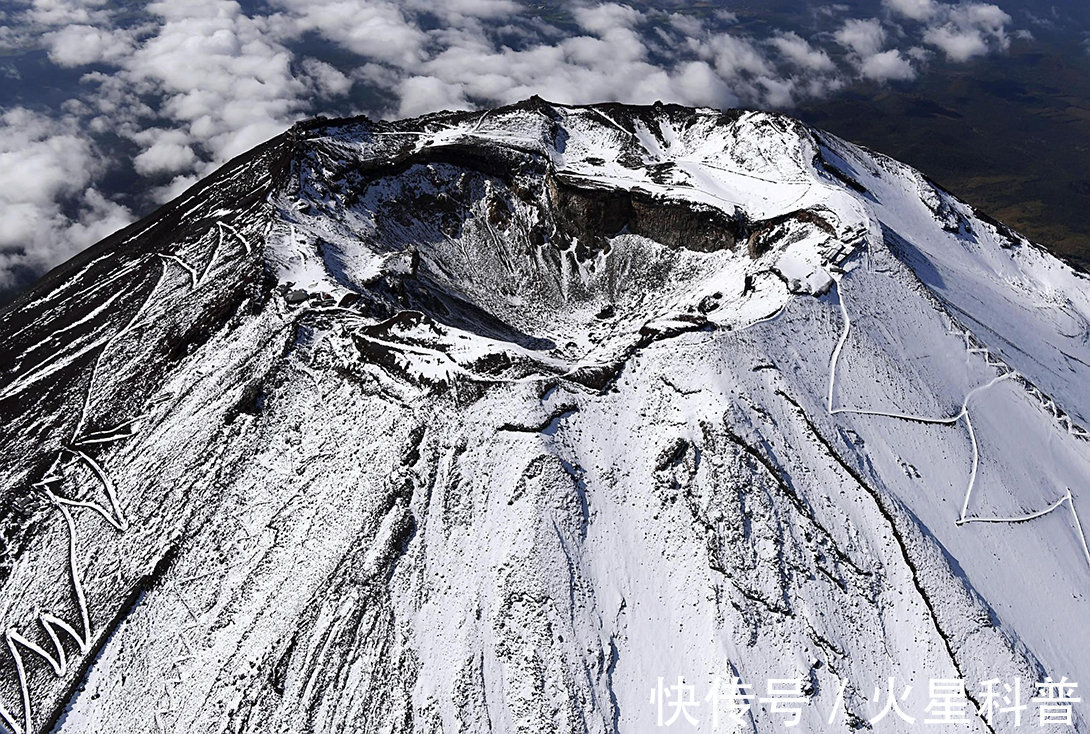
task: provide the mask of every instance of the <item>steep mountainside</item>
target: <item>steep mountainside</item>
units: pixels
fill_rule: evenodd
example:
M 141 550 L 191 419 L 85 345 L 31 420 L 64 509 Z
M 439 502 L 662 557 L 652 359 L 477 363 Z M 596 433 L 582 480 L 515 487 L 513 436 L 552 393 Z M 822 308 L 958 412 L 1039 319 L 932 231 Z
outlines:
M 611 105 L 569 108 L 536 99 L 506 108 L 381 124 L 361 119 L 308 122 L 232 163 L 170 205 L 56 270 L 0 314 L 0 622 L 0 716 L 14 732 L 654 732 L 654 690 L 683 676 L 702 701 L 688 730 L 715 731 L 707 694 L 716 678 L 740 677 L 763 697 L 768 679 L 802 678 L 801 731 L 915 731 L 927 714 L 929 679 L 965 679 L 972 703 L 984 706 L 980 683 L 1055 680 L 1090 681 L 1090 552 L 1079 512 L 1089 521 L 1090 280 L 954 198 L 911 169 L 775 114 Z M 774 704 L 756 702 L 734 728 L 775 732 L 786 718 Z M 968 708 L 967 720 L 935 731 L 1010 731 L 1012 714 L 979 717 Z M 876 723 L 890 678 L 915 726 L 893 714 Z M 1076 705 L 1075 730 L 1089 730 Z

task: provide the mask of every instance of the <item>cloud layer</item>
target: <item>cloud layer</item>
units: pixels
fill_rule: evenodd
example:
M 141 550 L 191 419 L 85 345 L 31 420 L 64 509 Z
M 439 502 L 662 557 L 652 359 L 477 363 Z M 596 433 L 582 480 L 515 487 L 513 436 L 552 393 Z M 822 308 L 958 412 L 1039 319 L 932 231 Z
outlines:
M 56 68 L 80 73 L 81 82 L 57 108 L 29 110 L 0 98 L 0 289 L 9 289 L 129 221 L 132 215 L 105 183 L 108 166 L 100 142 L 119 139 L 132 153 L 129 162 L 113 163 L 113 173 L 129 174 L 156 202 L 168 199 L 231 157 L 284 130 L 293 120 L 321 111 L 401 116 L 511 102 L 535 94 L 562 102 L 664 100 L 698 105 L 788 108 L 806 99 L 825 97 L 856 81 L 884 84 L 910 81 L 936 61 L 955 63 L 1007 49 L 1012 19 L 996 5 L 977 2 L 943 3 L 936 0 L 873 0 L 873 17 L 846 17 L 841 6 L 829 6 L 813 30 L 772 27 L 761 35 L 743 28 L 730 12 L 695 14 L 637 8 L 617 3 L 572 3 L 565 17 L 542 17 L 530 5 L 510 0 L 271 0 L 244 6 L 234 0 L 160 0 L 139 11 L 108 0 L 15 0 L 0 13 L 0 47 L 42 48 Z M 136 210 L 152 202 L 137 199 Z
M 53 120 L 23 108 L 16 108 L 0 114 L 0 267 L 0 288 L 33 274 L 38 274 L 130 222 L 133 217 L 129 211 L 105 198 L 95 187 L 96 178 L 104 169 L 103 161 L 86 138 L 79 134 L 76 122 L 72 119 Z

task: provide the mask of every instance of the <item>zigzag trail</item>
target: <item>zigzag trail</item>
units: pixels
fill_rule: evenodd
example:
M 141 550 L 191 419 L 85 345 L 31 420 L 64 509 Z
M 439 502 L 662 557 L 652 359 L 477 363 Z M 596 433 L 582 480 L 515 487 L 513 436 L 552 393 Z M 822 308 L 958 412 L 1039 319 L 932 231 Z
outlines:
M 935 417 L 915 415 L 898 412 L 840 407 L 833 407 L 837 365 L 851 328 L 841 276 L 834 273 L 828 273 L 836 285 L 839 306 L 844 322 L 844 328 L 830 358 L 829 378 L 826 410 L 831 417 L 841 413 L 878 417 L 884 417 L 932 424 L 953 425 L 964 419 L 971 443 L 972 459 L 969 478 L 959 517 L 955 524 L 961 526 L 971 523 L 1005 523 L 1016 524 L 1030 521 L 1048 514 L 1066 504 L 1070 510 L 1080 538 L 1086 561 L 1090 566 L 1090 549 L 1070 488 L 1066 489 L 1065 495 L 1048 507 L 1022 516 L 1010 517 L 968 517 L 968 505 L 975 485 L 979 461 L 979 449 L 969 412 L 969 401 L 977 394 L 986 390 L 1004 379 L 1019 377 L 1018 373 L 1001 361 L 992 361 L 986 348 L 970 346 L 975 340 L 969 331 L 965 330 L 965 341 L 967 352 L 981 354 L 987 365 L 1004 371 L 987 383 L 972 389 L 966 394 L 959 412 L 952 416 Z M 1068 417 L 1067 425 L 1069 432 L 1077 436 L 1086 436 L 1086 432 L 1076 428 Z M 1052 415 L 1059 418 L 1053 408 Z M 1040 392 L 1034 389 L 1036 395 L 1041 396 Z
M 68 569 L 72 592 L 79 614 L 79 629 L 49 612 L 38 613 L 38 622 L 50 642 L 44 647 L 32 641 L 13 626 L 7 627 L 4 637 L 17 674 L 23 715 L 21 722 L 1 703 L 0 719 L 15 734 L 28 734 L 34 730 L 33 711 L 24 658 L 24 650 L 32 653 L 47 662 L 57 677 L 66 677 L 70 668 L 61 633 L 75 641 L 81 656 L 89 651 L 94 634 L 80 568 L 79 540 L 72 510 L 77 508 L 91 511 L 99 516 L 119 534 L 128 531 L 129 522 L 123 511 L 115 484 L 105 469 L 82 449 L 90 445 L 112 443 L 134 435 L 131 428 L 150 413 L 140 413 L 111 428 L 82 435 L 87 422 L 95 386 L 104 357 L 115 344 L 135 328 L 146 312 L 166 275 L 168 262 L 174 262 L 189 275 L 191 291 L 203 285 L 219 256 L 225 229 L 234 235 L 249 255 L 252 250 L 249 242 L 231 226 L 217 220 L 217 242 L 207 264 L 200 274 L 179 256 L 157 253 L 162 260 L 162 271 L 142 304 L 124 326 L 108 338 L 98 339 L 75 356 L 101 344 L 101 349 L 92 366 L 80 414 L 68 445 L 59 451 L 45 477 L 31 486 L 39 488 L 64 519 L 68 530 Z M 69 499 L 56 494 L 51 486 L 65 481 L 63 475 L 57 471 L 67 456 L 86 465 L 103 487 L 108 499 L 109 508 L 93 501 Z M 11 394 L 47 375 L 36 368 L 27 373 L 17 386 L 10 386 L 4 395 Z M 193 651 L 184 636 L 199 620 L 180 630 L 179 636 L 190 657 Z M 187 658 L 172 660 L 171 672 L 176 672 L 178 664 Z M 169 398 L 151 400 L 152 408 Z M 160 727 L 160 711 L 156 711 L 155 718 Z M 192 611 L 178 593 L 192 617 Z

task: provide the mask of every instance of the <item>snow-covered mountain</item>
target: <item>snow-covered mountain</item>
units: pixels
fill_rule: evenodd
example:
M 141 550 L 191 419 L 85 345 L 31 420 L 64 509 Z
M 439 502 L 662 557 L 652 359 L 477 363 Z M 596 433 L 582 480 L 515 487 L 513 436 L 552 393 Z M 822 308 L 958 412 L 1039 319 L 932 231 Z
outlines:
M 761 699 L 771 679 L 798 679 L 800 731 L 1014 731 L 1015 712 L 997 710 L 1025 701 L 1021 727 L 1039 727 L 1036 681 L 1090 681 L 1090 553 L 1082 520 L 1089 523 L 1090 280 L 902 165 L 776 114 L 653 106 L 561 107 L 537 99 L 489 112 L 435 115 L 396 123 L 312 120 L 233 162 L 173 203 L 54 271 L 0 314 L 0 531 L 1 706 L 8 728 L 40 732 L 655 732 L 674 715 L 673 731 L 776 731 L 792 718 L 790 701 L 754 701 L 732 724 L 715 686 L 741 679 Z M 965 681 L 964 723 L 938 723 L 932 679 Z M 1085 711 L 1073 705 L 1074 730 L 1088 731 Z

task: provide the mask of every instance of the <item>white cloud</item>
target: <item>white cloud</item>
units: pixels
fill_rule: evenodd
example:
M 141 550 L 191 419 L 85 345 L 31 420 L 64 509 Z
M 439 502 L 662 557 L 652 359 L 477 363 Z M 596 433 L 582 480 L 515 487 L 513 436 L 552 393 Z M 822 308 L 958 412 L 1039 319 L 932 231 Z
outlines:
M 73 252 L 90 246 L 128 225 L 134 220 L 133 214 L 125 207 L 108 199 L 95 188 L 91 188 L 83 193 L 79 216 L 69 225 L 65 233 L 68 240 L 74 248 Z
M 363 2 L 356 0 L 272 0 L 273 5 L 284 10 L 283 14 L 275 18 L 273 28 L 284 38 L 294 38 L 308 32 L 315 32 L 344 48 L 361 56 L 401 66 L 408 66 L 423 60 L 426 35 L 422 29 L 407 20 L 397 3 L 374 0 Z
M 1012 20 L 1010 16 L 997 6 L 983 3 L 967 3 L 956 6 L 943 6 L 941 19 L 926 30 L 923 41 L 941 50 L 950 61 L 963 62 L 973 57 L 983 55 L 993 50 L 1006 50 L 1009 46 L 1009 39 L 1005 28 Z
M 903 56 L 899 50 L 893 49 L 884 52 L 880 52 L 863 59 L 860 65 L 860 73 L 866 78 L 877 82 L 896 81 L 906 81 L 915 79 L 916 71 L 910 61 Z
M 862 20 L 858 19 L 849 19 L 844 24 L 835 34 L 835 40 L 842 46 L 854 52 L 859 56 L 864 58 L 872 56 L 881 51 L 885 43 L 886 35 L 886 30 L 877 19 Z
M 914 79 L 918 73 L 910 60 L 898 49 L 883 50 L 888 35 L 886 30 L 877 19 L 862 20 L 849 18 L 835 35 L 836 42 L 852 52 L 852 60 L 862 78 L 881 83 L 892 81 L 906 81 Z
M 360 19 L 360 0 L 272 0 L 280 12 L 269 23 L 279 38 L 288 39 L 310 31 L 369 60 L 355 76 L 394 90 L 399 104 L 387 112 L 403 117 L 441 108 L 454 109 L 515 101 L 535 93 L 562 102 L 661 100 L 725 106 L 743 99 L 752 104 L 787 104 L 795 94 L 804 95 L 808 89 L 829 89 L 835 85 L 782 77 L 754 40 L 727 34 L 713 35 L 698 17 L 644 12 L 620 3 L 577 4 L 570 11 L 580 33 L 571 36 L 537 20 L 516 26 L 483 25 L 481 17 L 506 19 L 525 12 L 521 5 L 503 0 L 468 0 L 439 4 L 408 0 L 398 5 L 380 0 L 366 3 L 366 15 Z M 782 52 L 807 73 L 835 73 L 835 63 L 799 37 L 784 36 Z M 379 21 L 399 43 L 360 44 L 353 30 Z M 462 21 L 424 32 L 414 12 L 424 10 L 443 18 L 458 16 Z M 496 31 L 518 34 L 525 41 L 515 49 L 499 40 Z M 733 16 L 727 13 L 719 23 L 733 22 Z M 681 31 L 682 39 L 669 35 Z
M 0 114 L 0 210 L 3 214 L 3 225 L 0 229 L 0 289 L 12 288 L 29 273 L 39 273 L 58 264 L 88 245 L 131 221 L 130 213 L 89 187 L 104 165 L 89 141 L 77 133 L 77 124 L 71 120 L 53 120 L 23 108 L 16 108 Z M 74 220 L 64 213 L 64 204 L 74 205 L 78 212 Z
M 312 87 L 320 97 L 333 97 L 347 93 L 354 83 L 350 77 L 330 64 L 316 59 L 308 58 L 303 60 L 301 66 L 304 74 L 308 79 Z
M 815 48 L 808 42 L 793 32 L 788 32 L 775 37 L 770 42 L 784 57 L 798 67 L 818 72 L 833 72 L 837 68 L 826 52 Z
M 132 38 L 128 32 L 103 30 L 90 25 L 78 24 L 67 26 L 59 30 L 46 34 L 43 39 L 48 47 L 48 54 L 51 61 L 63 67 L 71 67 L 116 61 L 132 51 Z
M 591 7 L 575 7 L 572 12 L 577 23 L 586 31 L 600 35 L 605 35 L 617 29 L 632 29 L 643 17 L 642 13 L 630 7 L 612 3 L 608 3 Z
M 701 20 L 695 16 L 676 13 L 669 15 L 669 23 L 675 29 L 688 36 L 698 36 L 704 33 L 704 26 Z
M 578 10 L 574 17 L 587 34 L 563 38 L 554 43 L 540 43 L 518 50 L 497 46 L 480 33 L 463 33 L 456 38 L 448 35 L 449 46 L 421 65 L 399 86 L 399 115 L 417 114 L 436 107 L 459 108 L 478 103 L 491 104 L 512 102 L 536 94 L 559 102 L 574 103 L 613 100 L 644 103 L 654 100 L 726 106 L 738 101 L 720 72 L 720 67 L 730 62 L 731 41 L 718 40 L 715 48 L 704 48 L 706 59 L 691 59 L 668 68 L 651 62 L 646 43 L 636 27 L 645 17 L 632 9 L 615 5 Z M 740 45 L 738 51 L 741 62 L 767 72 L 757 52 L 748 58 Z M 715 60 L 715 72 L 707 61 Z
M 400 102 L 398 113 L 399 117 L 413 117 L 437 110 L 456 110 L 469 108 L 464 89 L 460 84 L 445 81 L 433 76 L 414 76 L 401 82 L 398 91 Z
M 445 0 L 439 4 L 431 0 L 407 0 L 401 4 L 418 11 L 434 13 L 447 22 L 464 22 L 470 19 L 480 19 L 495 20 L 511 17 L 523 11 L 522 6 L 514 0 Z
M 950 13 L 951 20 L 960 27 L 972 27 L 977 28 L 991 35 L 999 35 L 1003 34 L 1005 26 L 1012 21 L 1012 17 L 996 5 L 979 3 L 967 3 L 951 8 Z
M 193 174 L 188 175 L 177 175 L 169 184 L 153 189 L 151 193 L 153 200 L 158 203 L 166 203 L 179 196 L 187 189 L 195 184 L 200 180 L 200 176 Z
M 0 194 L 8 204 L 34 203 L 52 199 L 57 193 L 75 193 L 88 183 L 91 171 L 95 163 L 89 143 L 66 126 L 23 108 L 16 108 L 0 116 L 3 133 L 0 138 Z M 27 233 L 18 233 L 22 238 Z
M 189 137 L 184 131 L 153 128 L 134 136 L 135 140 L 147 146 L 133 161 L 135 170 L 142 175 L 174 174 L 193 170 L 199 161 L 198 157 L 189 142 Z
M 146 175 L 202 173 L 284 130 L 308 109 L 314 98 L 334 97 L 350 89 L 352 82 L 342 71 L 310 58 L 293 68 L 294 55 L 270 31 L 268 19 L 247 16 L 234 0 L 189 0 L 185 3 L 155 2 L 146 9 L 160 19 L 157 26 L 138 40 L 134 50 L 116 61 L 119 68 L 115 74 L 90 74 L 85 79 L 100 86 L 93 100 L 99 114 L 89 122 L 90 129 L 119 133 L 147 147 L 134 161 L 135 170 Z M 149 123 L 168 124 L 175 132 L 170 140 L 141 134 Z M 145 99 L 158 99 L 157 107 L 149 109 Z
M 975 56 L 985 54 L 988 49 L 987 43 L 979 32 L 973 31 L 964 31 L 952 26 L 948 25 L 929 29 L 924 36 L 925 42 L 943 51 L 948 59 L 954 61 L 965 61 Z
M 934 16 L 938 11 L 938 4 L 933 0 L 883 0 L 883 5 L 890 10 L 905 17 L 919 21 L 924 21 Z
M 906 50 L 906 55 L 911 59 L 921 63 L 928 61 L 933 56 L 932 52 L 924 48 L 917 46 L 913 46 Z
M 712 51 L 716 69 L 724 78 L 729 79 L 745 74 L 761 77 L 770 77 L 774 72 L 772 66 L 754 42 L 748 39 L 728 34 L 719 34 L 712 38 L 706 46 Z
M 58 26 L 76 24 L 92 24 L 99 25 L 109 21 L 109 12 L 107 6 L 110 0 L 32 0 L 27 11 L 27 18 L 35 24 L 43 26 Z
M 711 66 L 702 61 L 692 61 L 679 68 L 675 81 L 681 98 L 694 105 L 716 107 L 737 99 L 733 91 Z

